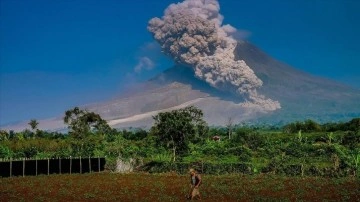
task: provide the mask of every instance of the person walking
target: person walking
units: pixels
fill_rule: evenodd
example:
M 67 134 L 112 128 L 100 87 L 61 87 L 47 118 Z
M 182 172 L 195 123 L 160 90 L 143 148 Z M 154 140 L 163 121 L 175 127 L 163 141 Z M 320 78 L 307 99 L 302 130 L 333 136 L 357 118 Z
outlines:
M 202 182 L 201 175 L 197 173 L 195 169 L 191 168 L 189 171 L 191 180 L 191 187 L 190 194 L 188 198 L 191 200 L 197 198 L 201 200 L 201 194 L 200 196 L 199 186 L 200 186 Z

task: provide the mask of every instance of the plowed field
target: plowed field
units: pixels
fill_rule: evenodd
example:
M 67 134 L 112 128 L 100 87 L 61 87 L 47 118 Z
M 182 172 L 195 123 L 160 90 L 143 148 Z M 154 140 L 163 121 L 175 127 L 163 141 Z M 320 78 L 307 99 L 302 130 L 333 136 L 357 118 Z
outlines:
M 139 173 L 125 174 L 102 173 L 98 174 L 86 174 L 38 176 L 4 178 L 0 178 L 0 201 L 125 201 L 186 201 L 185 197 L 189 190 L 189 180 L 188 176 L 172 174 L 153 174 Z M 215 176 L 203 175 L 203 183 L 200 187 L 200 191 L 202 195 L 202 201 L 316 201 L 360 201 L 360 183 L 359 178 L 322 178 L 308 177 L 304 178 L 292 177 L 285 177 L 270 175 L 260 175 L 254 176 L 232 175 Z

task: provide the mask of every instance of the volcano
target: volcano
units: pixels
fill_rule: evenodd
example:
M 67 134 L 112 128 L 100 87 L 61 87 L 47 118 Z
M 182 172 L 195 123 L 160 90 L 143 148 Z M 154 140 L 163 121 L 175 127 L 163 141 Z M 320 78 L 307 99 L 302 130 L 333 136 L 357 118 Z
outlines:
M 265 111 L 255 106 L 245 106 L 239 103 L 244 103 L 244 99 L 240 95 L 214 88 L 204 81 L 195 77 L 192 68 L 178 64 L 131 90 L 119 97 L 109 101 L 88 105 L 81 107 L 99 114 L 114 128 L 126 128 L 133 127 L 150 128 L 153 123 L 152 117 L 158 113 L 188 106 L 195 106 L 203 110 L 205 119 L 210 126 L 226 125 L 230 120 L 235 124 L 244 122 L 278 124 L 309 119 L 321 122 L 338 121 L 345 121 L 355 117 L 360 117 L 360 90 L 325 78 L 317 77 L 296 69 L 271 57 L 249 42 L 245 41 L 239 41 L 234 52 L 235 60 L 244 60 L 246 63 L 263 82 L 263 86 L 257 90 L 266 97 L 280 102 L 282 108 L 272 111 Z M 53 130 L 65 129 L 61 118 L 40 120 L 39 128 Z M 27 128 L 27 123 L 21 125 L 7 127 L 12 129 Z
M 123 97 L 110 102 L 87 106 L 87 108 L 100 114 L 114 127 L 148 127 L 152 125 L 152 116 L 160 112 L 192 105 L 196 106 L 203 110 L 206 121 L 211 125 L 224 125 L 231 119 L 232 123 L 249 122 L 265 123 L 274 124 L 307 119 L 311 119 L 321 122 L 346 120 L 360 116 L 360 90 L 352 88 L 346 85 L 324 78 L 311 75 L 274 59 L 252 44 L 246 41 L 239 41 L 234 52 L 236 60 L 243 60 L 252 68 L 255 73 L 263 82 L 263 86 L 258 89 L 260 93 L 271 99 L 280 101 L 281 109 L 270 112 L 263 111 L 253 106 L 245 106 L 238 104 L 244 101 L 242 97 L 225 91 L 218 90 L 207 83 L 195 77 L 192 68 L 181 65 L 176 65 L 153 78 L 138 87 L 139 91 L 130 93 Z

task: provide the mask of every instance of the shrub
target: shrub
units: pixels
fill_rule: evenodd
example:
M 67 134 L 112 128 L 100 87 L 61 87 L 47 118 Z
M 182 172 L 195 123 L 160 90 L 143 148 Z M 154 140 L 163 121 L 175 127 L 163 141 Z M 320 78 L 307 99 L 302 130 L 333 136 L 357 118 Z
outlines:
M 288 124 L 283 127 L 283 131 L 288 134 L 292 133 L 296 133 L 301 130 L 301 131 L 306 132 L 312 132 L 321 131 L 322 129 L 320 125 L 316 122 L 312 120 L 307 120 L 303 122 L 297 122 Z
M 264 146 L 266 142 L 266 138 L 265 136 L 260 134 L 252 129 L 248 128 L 237 128 L 235 134 L 233 143 L 239 143 L 243 145 L 245 145 L 252 150 L 256 150 L 258 148 L 264 147 Z
M 252 154 L 251 150 L 249 148 L 242 146 L 235 146 L 237 147 L 232 147 L 227 150 L 228 153 L 234 155 L 238 156 L 238 159 L 242 162 L 246 162 L 250 161 Z
M 347 146 L 351 148 L 355 148 L 359 146 L 360 144 L 360 131 L 356 132 L 350 131 L 346 132 L 345 132 L 341 142 L 342 145 Z
M 289 155 L 295 157 L 302 157 L 306 155 L 307 155 L 307 149 L 308 149 L 306 145 L 301 143 L 297 141 L 293 141 L 295 142 L 291 142 L 286 146 L 285 151 L 286 155 Z
M 1 145 L 0 146 L 0 158 L 11 158 L 13 154 L 13 153 L 7 146 Z
M 117 158 L 119 157 L 115 157 L 111 156 L 110 157 L 106 157 L 106 163 L 104 168 L 105 170 L 114 172 L 116 170 L 117 162 Z
M 139 167 L 138 171 L 143 171 L 151 173 L 176 172 L 182 174 L 187 174 L 189 168 L 195 168 L 198 172 L 206 174 L 216 174 L 237 173 L 241 173 L 252 174 L 252 167 L 250 164 L 240 163 L 220 163 L 198 162 L 191 162 L 193 163 L 187 162 L 161 162 L 153 161 Z

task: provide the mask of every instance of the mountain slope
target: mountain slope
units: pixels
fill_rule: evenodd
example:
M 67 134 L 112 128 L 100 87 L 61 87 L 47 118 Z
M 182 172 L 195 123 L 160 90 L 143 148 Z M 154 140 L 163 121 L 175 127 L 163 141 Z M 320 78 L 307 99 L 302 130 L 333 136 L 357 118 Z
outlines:
M 248 42 L 243 41 L 238 43 L 235 53 L 236 59 L 243 60 L 253 69 L 255 73 L 264 83 L 259 92 L 269 98 L 280 101 L 282 108 L 273 112 L 265 113 L 259 109 L 242 107 L 237 104 L 243 101 L 241 97 L 215 89 L 205 82 L 194 77 L 193 69 L 185 66 L 177 65 L 165 71 L 147 82 L 144 86 L 151 86 L 152 90 L 144 90 L 141 94 L 145 97 L 149 97 L 149 92 L 153 91 L 161 94 L 166 92 L 166 100 L 156 98 L 152 102 L 157 103 L 156 107 L 151 109 L 153 114 L 157 110 L 166 109 L 177 106 L 190 101 L 192 99 L 203 98 L 192 104 L 202 109 L 209 124 L 220 125 L 224 125 L 230 117 L 235 123 L 243 121 L 269 122 L 273 123 L 284 122 L 307 119 L 313 119 L 319 121 L 331 121 L 346 120 L 351 118 L 360 116 L 360 90 L 355 89 L 337 82 L 327 79 L 314 76 L 273 59 L 255 46 Z M 134 119 L 129 125 L 139 126 L 138 121 Z M 147 117 L 148 119 L 144 125 L 151 124 L 151 117 Z M 179 88 L 183 89 L 182 94 L 177 93 Z M 126 125 L 123 121 L 118 127 Z M 177 99 L 169 102 L 170 97 Z M 164 103 L 168 103 L 166 107 L 161 107 Z M 184 96 L 191 93 L 192 97 Z M 143 107 L 143 112 L 148 111 Z M 168 94 L 170 92 L 174 93 L 172 95 Z
M 270 57 L 253 45 L 247 42 L 239 42 L 235 52 L 236 58 L 244 60 L 254 71 L 257 76 L 264 82 L 263 86 L 259 91 L 268 97 L 281 101 L 282 109 L 277 111 L 271 118 L 279 120 L 284 118 L 294 120 L 299 119 L 310 118 L 324 121 L 355 117 L 360 115 L 360 90 L 353 88 L 331 80 L 311 75 L 293 68 Z
M 272 58 L 249 42 L 240 41 L 234 52 L 236 59 L 245 61 L 253 70 L 258 77 L 263 81 L 263 85 L 258 91 L 267 97 L 280 102 L 281 109 L 271 112 L 267 112 L 255 107 L 245 107 L 239 104 L 244 101 L 242 97 L 226 92 L 214 88 L 204 81 L 195 78 L 192 68 L 181 65 L 176 65 L 144 83 L 133 88 L 119 98 L 100 103 L 88 105 L 82 107 L 100 114 L 114 128 L 131 127 L 140 127 L 149 128 L 153 123 L 152 116 L 160 112 L 193 105 L 203 109 L 206 121 L 211 125 L 225 125 L 231 117 L 233 123 L 239 123 L 244 121 L 273 123 L 295 121 L 293 120 L 313 119 L 319 121 L 332 121 L 347 120 L 354 117 L 360 117 L 360 90 L 323 78 L 314 76 L 296 69 Z M 60 118 L 40 121 L 39 128 L 53 130 L 65 128 Z M 6 127 L 5 129 L 19 129 L 27 127 L 27 122 L 19 125 Z

